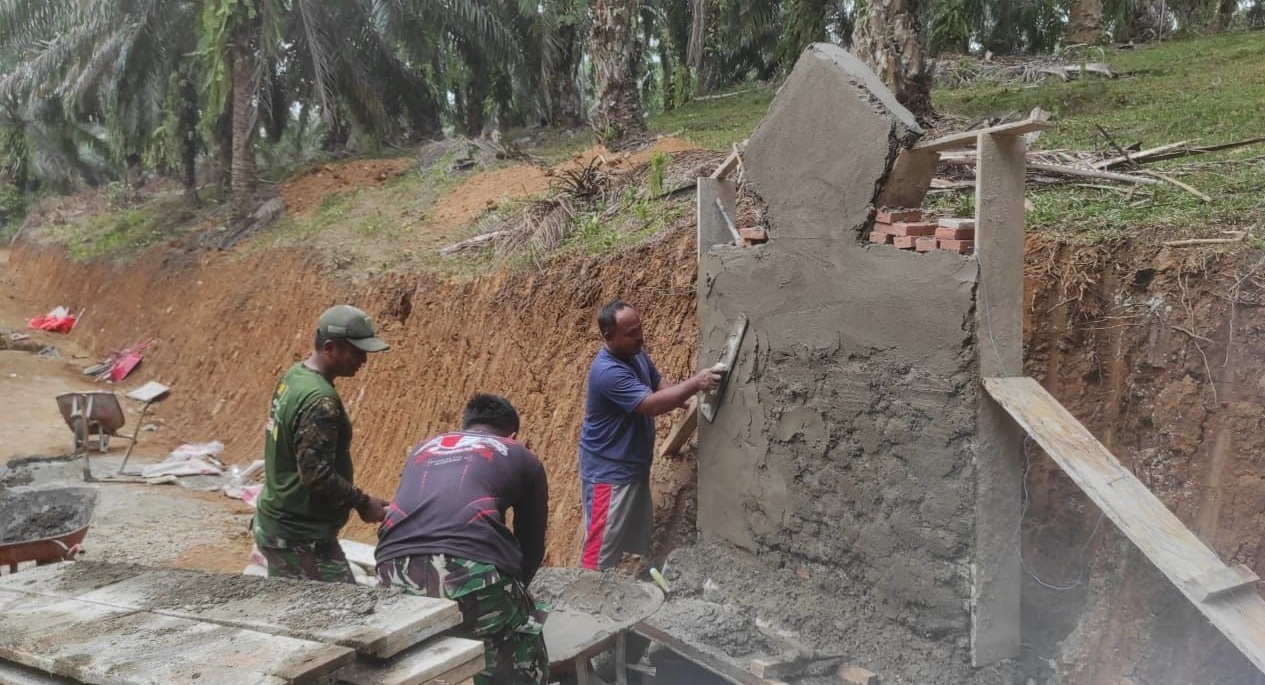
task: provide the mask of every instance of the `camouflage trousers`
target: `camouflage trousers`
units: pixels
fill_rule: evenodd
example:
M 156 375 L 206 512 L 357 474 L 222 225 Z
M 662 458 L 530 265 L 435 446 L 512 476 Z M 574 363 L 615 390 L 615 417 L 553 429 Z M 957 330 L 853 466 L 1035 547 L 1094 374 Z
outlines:
M 319 581 L 355 583 L 355 577 L 340 545 L 337 540 L 298 541 L 288 540 L 267 534 L 256 523 L 251 526 L 257 548 L 267 561 L 268 578 L 306 579 Z
M 520 581 L 499 572 L 495 566 L 446 555 L 414 555 L 378 563 L 377 573 L 381 586 L 399 588 L 408 593 L 455 600 L 464 618 L 461 625 L 449 631 L 450 635 L 482 640 L 485 648 L 485 669 L 473 679 L 476 685 L 545 685 L 548 681 L 548 658 L 542 632 L 544 611 L 536 606 Z

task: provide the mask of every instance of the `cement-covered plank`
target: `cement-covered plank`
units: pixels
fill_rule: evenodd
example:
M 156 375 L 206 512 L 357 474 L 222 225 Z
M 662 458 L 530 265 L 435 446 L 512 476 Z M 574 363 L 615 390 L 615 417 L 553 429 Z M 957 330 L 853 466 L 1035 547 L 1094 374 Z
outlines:
M 115 564 L 82 564 L 40 574 L 38 582 L 11 585 L 9 589 L 42 595 L 74 597 L 84 601 L 243 628 L 270 634 L 341 645 L 375 657 L 386 658 L 460 623 L 461 615 L 455 603 L 447 600 L 392 593 L 350 585 L 270 579 L 232 574 L 215 574 L 177 569 L 149 569 L 137 574 L 123 574 Z M 97 576 L 117 580 L 106 584 L 92 582 Z
M 170 685 L 190 682 L 198 685 L 297 684 L 313 682 L 354 661 L 354 651 L 345 648 L 213 624 L 69 599 L 24 594 L 15 600 L 11 591 L 0 590 L 6 601 L 0 621 L 6 628 L 0 632 L 0 658 L 56 675 L 95 685 Z
M 413 647 L 385 662 L 375 663 L 363 659 L 339 673 L 338 680 L 353 685 L 419 685 L 436 681 L 451 683 L 461 682 L 481 671 L 484 665 L 484 649 L 481 641 L 449 637 L 430 641 Z
M 1233 644 L 1265 673 L 1265 601 L 1255 592 L 1234 592 L 1211 601 L 1201 601 L 1206 593 L 1200 587 L 1198 579 L 1225 570 L 1226 566 L 1216 554 L 1201 541 L 1073 416 L 1035 380 L 1029 377 L 984 378 L 985 389 L 1077 484 L 1105 514 Z

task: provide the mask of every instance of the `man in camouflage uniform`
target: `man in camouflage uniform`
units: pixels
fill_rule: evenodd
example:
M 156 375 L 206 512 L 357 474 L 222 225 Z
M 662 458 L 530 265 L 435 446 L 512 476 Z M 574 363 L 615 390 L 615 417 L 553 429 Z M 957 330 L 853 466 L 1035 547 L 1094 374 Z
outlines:
M 256 545 L 267 561 L 268 576 L 353 583 L 355 578 L 336 538 L 353 508 L 365 522 L 375 523 L 384 520 L 386 501 L 368 495 L 355 486 L 350 449 L 353 428 L 332 382 L 339 377 L 353 377 L 367 359 L 367 353 L 386 350 L 390 347 L 376 336 L 374 327 L 365 311 L 343 304 L 329 309 L 318 318 L 314 352 L 304 361 L 291 367 L 275 386 L 265 437 L 265 481 L 252 527 Z
M 485 648 L 485 668 L 475 679 L 476 685 L 543 685 L 548 682 L 548 658 L 541 629 L 544 617 L 526 590 L 543 560 L 548 504 L 546 471 L 536 457 L 515 440 L 519 427 L 518 413 L 504 397 L 475 394 L 464 409 L 463 430 L 430 438 L 410 450 L 396 495 L 388 506 L 376 549 L 377 571 L 381 586 L 399 588 L 409 593 L 455 600 L 464 620 L 451 634 L 482 640 Z M 506 523 L 506 511 L 513 508 L 513 530 Z

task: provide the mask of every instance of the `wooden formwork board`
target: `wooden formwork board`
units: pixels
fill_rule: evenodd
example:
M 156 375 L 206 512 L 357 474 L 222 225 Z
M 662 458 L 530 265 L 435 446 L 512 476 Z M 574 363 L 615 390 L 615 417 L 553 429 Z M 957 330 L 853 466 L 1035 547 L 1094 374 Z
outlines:
M 80 601 L 0 590 L 0 619 L 5 627 L 0 633 L 0 658 L 82 683 L 106 685 L 154 685 L 160 683 L 197 683 L 201 685 L 278 685 L 315 682 L 354 662 L 356 652 L 347 648 L 210 623 Z
M 1256 667 L 1265 673 L 1265 602 L 1253 588 L 1251 579 L 1225 565 L 1215 552 L 1201 541 L 1037 381 L 1028 377 L 984 378 L 985 389 L 1152 562 Z M 1225 582 L 1225 577 L 1235 577 L 1238 581 Z
M 350 647 L 360 653 L 386 659 L 461 622 L 461 613 L 453 601 L 408 595 L 389 595 L 376 598 L 371 590 L 363 589 L 366 596 L 358 610 L 346 610 L 336 604 L 331 606 L 311 597 L 312 583 L 180 570 L 98 565 L 101 571 L 96 577 L 76 571 L 73 564 L 44 567 L 0 579 L 0 589 L 42 596 L 77 600 L 118 608 L 247 629 L 264 633 Z M 179 596 L 179 604 L 170 599 Z

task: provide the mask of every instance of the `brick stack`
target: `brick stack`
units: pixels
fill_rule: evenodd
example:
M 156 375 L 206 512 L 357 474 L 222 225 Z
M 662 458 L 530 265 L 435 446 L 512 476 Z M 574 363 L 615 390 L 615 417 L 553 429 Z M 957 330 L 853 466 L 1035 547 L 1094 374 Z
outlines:
M 870 235 L 870 242 L 877 244 L 889 244 L 901 249 L 927 252 L 938 249 L 950 250 L 962 254 L 971 254 L 974 249 L 974 219 L 942 218 L 938 221 L 924 221 L 922 209 L 884 209 L 877 212 L 875 225 Z

